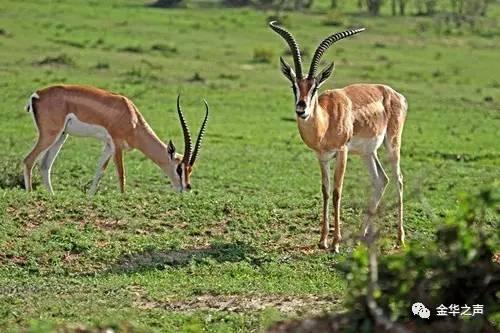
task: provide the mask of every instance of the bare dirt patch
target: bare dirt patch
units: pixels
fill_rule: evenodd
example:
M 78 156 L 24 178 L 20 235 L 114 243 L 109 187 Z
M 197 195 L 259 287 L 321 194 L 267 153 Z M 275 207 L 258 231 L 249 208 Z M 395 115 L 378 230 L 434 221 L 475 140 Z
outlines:
M 85 220 L 90 221 L 92 221 L 93 224 L 100 229 L 106 231 L 125 230 L 127 227 L 127 221 L 121 219 L 100 217 L 96 214 L 91 213 L 89 217 Z
M 338 307 L 340 301 L 330 296 L 318 296 L 312 295 L 292 296 L 270 295 L 251 295 L 247 296 L 235 295 L 200 295 L 195 297 L 179 300 L 169 300 L 161 301 L 149 300 L 142 298 L 135 302 L 136 306 L 144 309 L 161 308 L 177 312 L 214 311 L 240 312 L 259 311 L 268 308 L 274 308 L 283 313 L 290 314 L 320 314 Z

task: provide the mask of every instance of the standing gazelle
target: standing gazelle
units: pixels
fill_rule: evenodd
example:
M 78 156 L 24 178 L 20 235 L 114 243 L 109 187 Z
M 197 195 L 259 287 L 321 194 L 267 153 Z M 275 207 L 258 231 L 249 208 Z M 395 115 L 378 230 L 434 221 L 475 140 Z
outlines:
M 295 99 L 298 128 L 303 142 L 317 154 L 321 169 L 323 202 L 323 218 L 319 247 L 328 248 L 329 218 L 329 199 L 331 191 L 330 180 L 330 162 L 335 155 L 337 160 L 335 169 L 333 195 L 335 233 L 333 243 L 334 250 L 338 252 L 341 239 L 340 226 L 340 203 L 348 151 L 361 155 L 369 171 L 374 189 L 363 227 L 365 233 L 384 193 L 388 179 L 377 156 L 377 151 L 381 144 L 385 141 L 395 178 L 397 178 L 399 210 L 398 241 L 404 246 L 403 211 L 403 179 L 400 167 L 400 152 L 402 132 L 407 110 L 407 103 L 405 97 L 388 86 L 380 84 L 354 84 L 340 89 L 328 90 L 318 96 L 318 89 L 332 73 L 334 68 L 333 62 L 316 75 L 318 65 L 323 54 L 331 45 L 340 40 L 363 31 L 365 29 L 355 29 L 333 34 L 322 41 L 314 53 L 307 77 L 303 78 L 300 50 L 296 41 L 288 31 L 272 22 L 269 26 L 289 44 L 294 61 L 295 71 L 281 58 L 281 71 L 291 81 Z
M 139 150 L 161 168 L 164 173 L 169 177 L 173 187 L 178 191 L 191 190 L 190 177 L 194 163 L 199 152 L 208 117 L 208 105 L 205 100 L 206 113 L 193 151 L 190 133 L 180 107 L 180 95 L 177 99 L 177 110 L 183 132 L 185 149 L 183 156 L 176 153 L 176 149 L 171 140 L 167 145 L 160 140 L 132 102 L 126 97 L 96 88 L 78 85 L 55 85 L 36 91 L 30 98 L 26 110 L 32 113 L 39 135 L 37 143 L 24 160 L 24 173 L 25 187 L 29 192 L 32 188 L 31 174 L 34 164 L 41 157 L 40 166 L 43 180 L 50 193 L 53 193 L 50 174 L 52 165 L 68 135 L 96 138 L 105 142 L 102 155 L 98 163 L 96 173 L 88 194 L 95 194 L 101 178 L 112 156 L 116 165 L 121 193 L 125 188 L 125 177 L 123 161 L 123 151 L 135 148 Z

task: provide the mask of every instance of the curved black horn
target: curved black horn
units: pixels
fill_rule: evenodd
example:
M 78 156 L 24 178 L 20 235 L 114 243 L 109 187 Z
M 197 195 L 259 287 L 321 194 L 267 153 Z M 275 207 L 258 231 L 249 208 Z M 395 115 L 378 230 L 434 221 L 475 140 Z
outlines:
M 184 153 L 182 162 L 186 163 L 186 165 L 189 161 L 191 156 L 192 148 L 192 142 L 190 132 L 181 109 L 180 104 L 180 93 L 177 98 L 177 108 L 178 114 L 180 121 L 184 137 Z
M 309 78 L 313 78 L 319 64 L 321 58 L 325 51 L 333 44 L 338 41 L 342 39 L 353 35 L 361 32 L 365 30 L 365 28 L 360 28 L 358 29 L 347 30 L 343 32 L 336 33 L 330 36 L 323 40 L 317 48 L 312 59 L 308 76 Z
M 292 53 L 293 58 L 295 67 L 295 70 L 297 78 L 301 79 L 303 74 L 302 73 L 302 67 L 300 51 L 298 44 L 290 32 L 289 32 L 283 28 L 276 25 L 276 21 L 271 21 L 269 24 L 270 27 L 284 39 L 288 44 Z
M 200 129 L 194 149 L 193 153 L 191 158 L 190 165 L 193 166 L 197 157 L 198 154 L 201 147 L 201 144 L 206 127 L 208 119 L 209 112 L 209 108 L 208 104 L 206 100 L 204 100 L 206 111 L 205 117 L 201 126 Z

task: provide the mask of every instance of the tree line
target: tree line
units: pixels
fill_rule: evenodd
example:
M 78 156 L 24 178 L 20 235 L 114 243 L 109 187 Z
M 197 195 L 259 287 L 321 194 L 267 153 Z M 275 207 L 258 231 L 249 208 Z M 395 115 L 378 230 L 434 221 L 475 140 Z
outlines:
M 390 8 L 390 13 L 394 16 L 404 16 L 408 15 L 429 16 L 442 12 L 454 15 L 458 17 L 471 16 L 486 16 L 489 6 L 496 0 L 343 0 L 330 0 L 330 8 L 333 10 L 343 11 L 350 6 L 358 9 L 360 13 L 366 13 L 370 15 L 376 16 L 380 15 L 382 10 L 386 7 Z M 219 4 L 223 6 L 234 7 L 252 6 L 263 9 L 274 9 L 279 11 L 286 10 L 306 10 L 312 8 L 317 0 L 215 0 L 215 5 Z M 158 0 L 151 4 L 156 7 L 178 7 L 190 0 Z

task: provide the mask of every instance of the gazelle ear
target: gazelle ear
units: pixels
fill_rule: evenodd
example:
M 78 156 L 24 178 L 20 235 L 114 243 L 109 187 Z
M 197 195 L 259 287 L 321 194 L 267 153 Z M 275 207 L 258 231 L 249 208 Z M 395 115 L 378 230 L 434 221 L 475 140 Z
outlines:
M 331 75 L 334 69 L 334 63 L 333 61 L 330 65 L 325 68 L 318 74 L 316 78 L 317 84 L 318 87 L 322 85 Z
M 176 150 L 175 146 L 171 140 L 169 140 L 167 147 L 167 151 L 170 158 L 173 159 L 175 155 Z
M 287 64 L 285 60 L 281 57 L 280 56 L 281 70 L 282 72 L 292 83 L 295 82 L 296 76 L 295 72 L 293 70 L 290 66 L 291 65 Z

